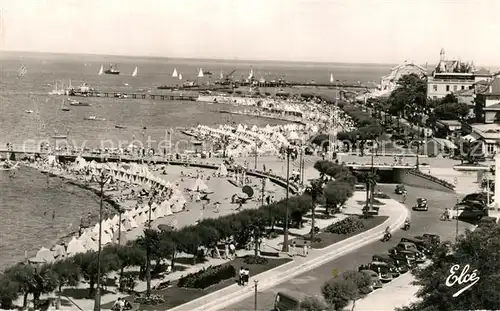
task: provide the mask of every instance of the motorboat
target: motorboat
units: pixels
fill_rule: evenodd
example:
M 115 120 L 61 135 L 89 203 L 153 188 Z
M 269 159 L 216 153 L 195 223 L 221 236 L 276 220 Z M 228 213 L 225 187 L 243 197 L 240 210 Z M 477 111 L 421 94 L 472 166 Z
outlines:
M 101 118 L 96 116 L 88 116 L 90 117 L 85 117 L 84 120 L 97 121 L 106 121 L 106 119 L 105 118 Z
M 33 113 L 33 110 L 25 110 L 25 114 L 26 113 L 30 114 Z
M 126 127 L 128 126 L 118 124 L 117 125 L 116 123 L 115 128 L 122 129 L 128 128 Z
M 87 107 L 92 105 L 89 103 L 82 102 L 75 100 L 71 100 L 70 98 L 70 105 L 73 106 L 78 106 Z
M 67 139 L 67 135 L 54 135 L 53 134 L 52 139 L 60 140 L 61 139 Z

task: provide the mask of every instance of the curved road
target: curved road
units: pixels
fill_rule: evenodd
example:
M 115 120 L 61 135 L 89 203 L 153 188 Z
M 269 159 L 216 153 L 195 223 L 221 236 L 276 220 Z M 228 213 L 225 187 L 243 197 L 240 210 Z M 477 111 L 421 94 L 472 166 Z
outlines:
M 332 270 L 335 269 L 340 273 L 347 270 L 357 270 L 359 265 L 370 262 L 373 254 L 378 253 L 385 253 L 398 242 L 402 237 L 420 235 L 424 233 L 432 233 L 440 235 L 442 241 L 455 239 L 456 221 L 449 221 L 447 222 L 439 221 L 439 217 L 443 212 L 446 207 L 453 207 L 457 199 L 456 194 L 436 191 L 412 187 L 406 187 L 408 192 L 407 199 L 408 206 L 412 206 L 418 197 L 424 197 L 428 199 L 429 211 L 425 212 L 411 212 L 411 229 L 407 232 L 400 230 L 393 234 L 393 239 L 387 243 L 377 241 L 310 271 L 278 285 L 272 288 L 258 293 L 258 310 L 263 311 L 273 310 L 274 296 L 276 292 L 283 290 L 289 290 L 300 291 L 310 295 L 316 295 L 320 294 L 320 289 L 324 282 L 332 278 Z M 254 296 L 251 297 L 224 309 L 229 311 L 244 310 L 254 310 Z M 394 194 L 395 185 L 378 185 L 377 187 L 395 199 L 401 200 L 400 196 Z M 463 232 L 467 228 L 472 226 L 463 222 L 459 222 L 459 232 Z

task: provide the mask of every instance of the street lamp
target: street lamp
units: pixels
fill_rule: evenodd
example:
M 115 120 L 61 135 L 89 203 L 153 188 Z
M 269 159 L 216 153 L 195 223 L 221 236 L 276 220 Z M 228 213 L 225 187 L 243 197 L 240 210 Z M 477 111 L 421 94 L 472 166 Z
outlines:
M 257 304 L 258 288 L 258 282 L 259 282 L 258 280 L 254 280 L 254 311 L 257 311 L 257 305 L 258 303 Z
M 99 219 L 99 224 L 98 247 L 98 265 L 97 282 L 97 286 L 95 298 L 94 311 L 101 311 L 101 292 L 100 294 L 101 286 L 101 262 L 102 240 L 102 228 L 103 208 L 104 186 L 111 178 L 106 169 L 101 169 L 98 182 L 100 186 L 100 196 Z
M 290 179 L 289 172 L 290 156 L 294 149 L 289 146 L 286 148 L 287 160 L 286 182 L 286 186 L 285 213 L 284 235 L 283 246 L 282 251 L 284 252 L 288 252 L 289 248 L 288 243 L 288 237 L 289 207 L 288 203 L 289 199 L 289 187 Z

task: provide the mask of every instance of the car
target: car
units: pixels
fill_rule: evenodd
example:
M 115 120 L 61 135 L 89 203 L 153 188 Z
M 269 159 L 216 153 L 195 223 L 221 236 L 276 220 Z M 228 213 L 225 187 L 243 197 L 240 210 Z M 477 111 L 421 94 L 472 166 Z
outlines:
M 413 243 L 409 242 L 401 242 L 396 245 L 396 249 L 404 251 L 410 251 L 414 253 L 415 253 L 415 259 L 417 263 L 421 263 L 425 262 L 427 258 L 426 257 L 424 253 L 418 250 L 417 246 Z
M 488 210 L 483 204 L 478 201 L 469 201 L 456 204 L 450 212 L 451 219 L 458 219 L 479 220 L 483 217 L 489 216 Z
M 378 275 L 380 281 L 385 283 L 386 282 L 390 282 L 393 278 L 392 274 L 389 270 L 389 265 L 387 264 L 388 263 L 375 261 L 370 263 L 366 265 L 361 265 L 358 270 L 358 271 L 369 270 L 375 271 Z
M 375 271 L 371 270 L 361 270 L 359 271 L 370 277 L 371 281 L 371 286 L 372 290 L 382 288 L 383 286 L 382 282 L 379 280 L 379 276 L 378 275 Z
M 414 267 L 416 264 L 416 255 L 414 252 L 405 250 L 401 250 L 396 248 L 393 248 L 389 250 L 389 256 L 393 259 L 398 260 L 404 262 L 410 267 Z
M 401 238 L 400 242 L 409 242 L 415 244 L 417 248 L 417 250 L 427 255 L 431 254 L 431 248 L 433 247 L 433 243 L 429 240 L 422 237 L 405 237 Z
M 388 255 L 373 255 L 372 258 L 372 262 L 384 262 L 388 264 L 389 268 L 389 272 L 392 274 L 393 278 L 399 277 L 402 272 L 401 271 L 396 264 L 395 260 L 391 259 Z
M 416 239 L 420 239 L 428 241 L 433 246 L 440 243 L 440 236 L 436 234 L 428 233 L 424 233 L 426 234 L 422 234 L 422 236 L 415 236 Z
M 413 208 L 413 210 L 418 211 L 428 211 L 428 202 L 426 198 L 417 198 L 416 204 Z
M 401 195 L 399 194 L 403 194 L 406 190 L 404 185 L 397 185 L 395 191 L 395 193 Z

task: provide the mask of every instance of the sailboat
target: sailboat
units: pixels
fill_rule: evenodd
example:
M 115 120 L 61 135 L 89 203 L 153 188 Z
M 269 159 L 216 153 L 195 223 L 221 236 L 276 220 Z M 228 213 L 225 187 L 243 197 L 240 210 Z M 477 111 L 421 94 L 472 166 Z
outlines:
M 179 74 L 178 78 L 180 79 L 178 80 L 182 80 L 182 74 Z
M 253 69 L 251 69 L 249 75 L 247 79 L 249 80 L 253 79 L 254 76 Z
M 132 74 L 132 77 L 136 77 L 138 73 L 138 67 L 136 66 Z
M 203 71 L 202 68 L 200 68 L 198 74 L 198 76 L 196 77 L 200 78 L 204 77 Z
M 222 70 L 220 72 L 220 79 L 223 79 L 224 77 Z
M 102 64 L 98 73 L 98 75 L 103 75 L 104 73 L 103 65 Z
M 70 108 L 65 106 L 65 99 L 63 98 L 61 106 L 61 110 L 64 111 L 70 111 Z
M 335 79 L 334 81 L 334 78 L 332 73 L 330 76 L 330 83 L 334 83 Z
M 176 78 L 177 76 L 178 78 L 178 74 L 176 68 L 174 68 L 174 70 L 172 74 L 172 77 Z

